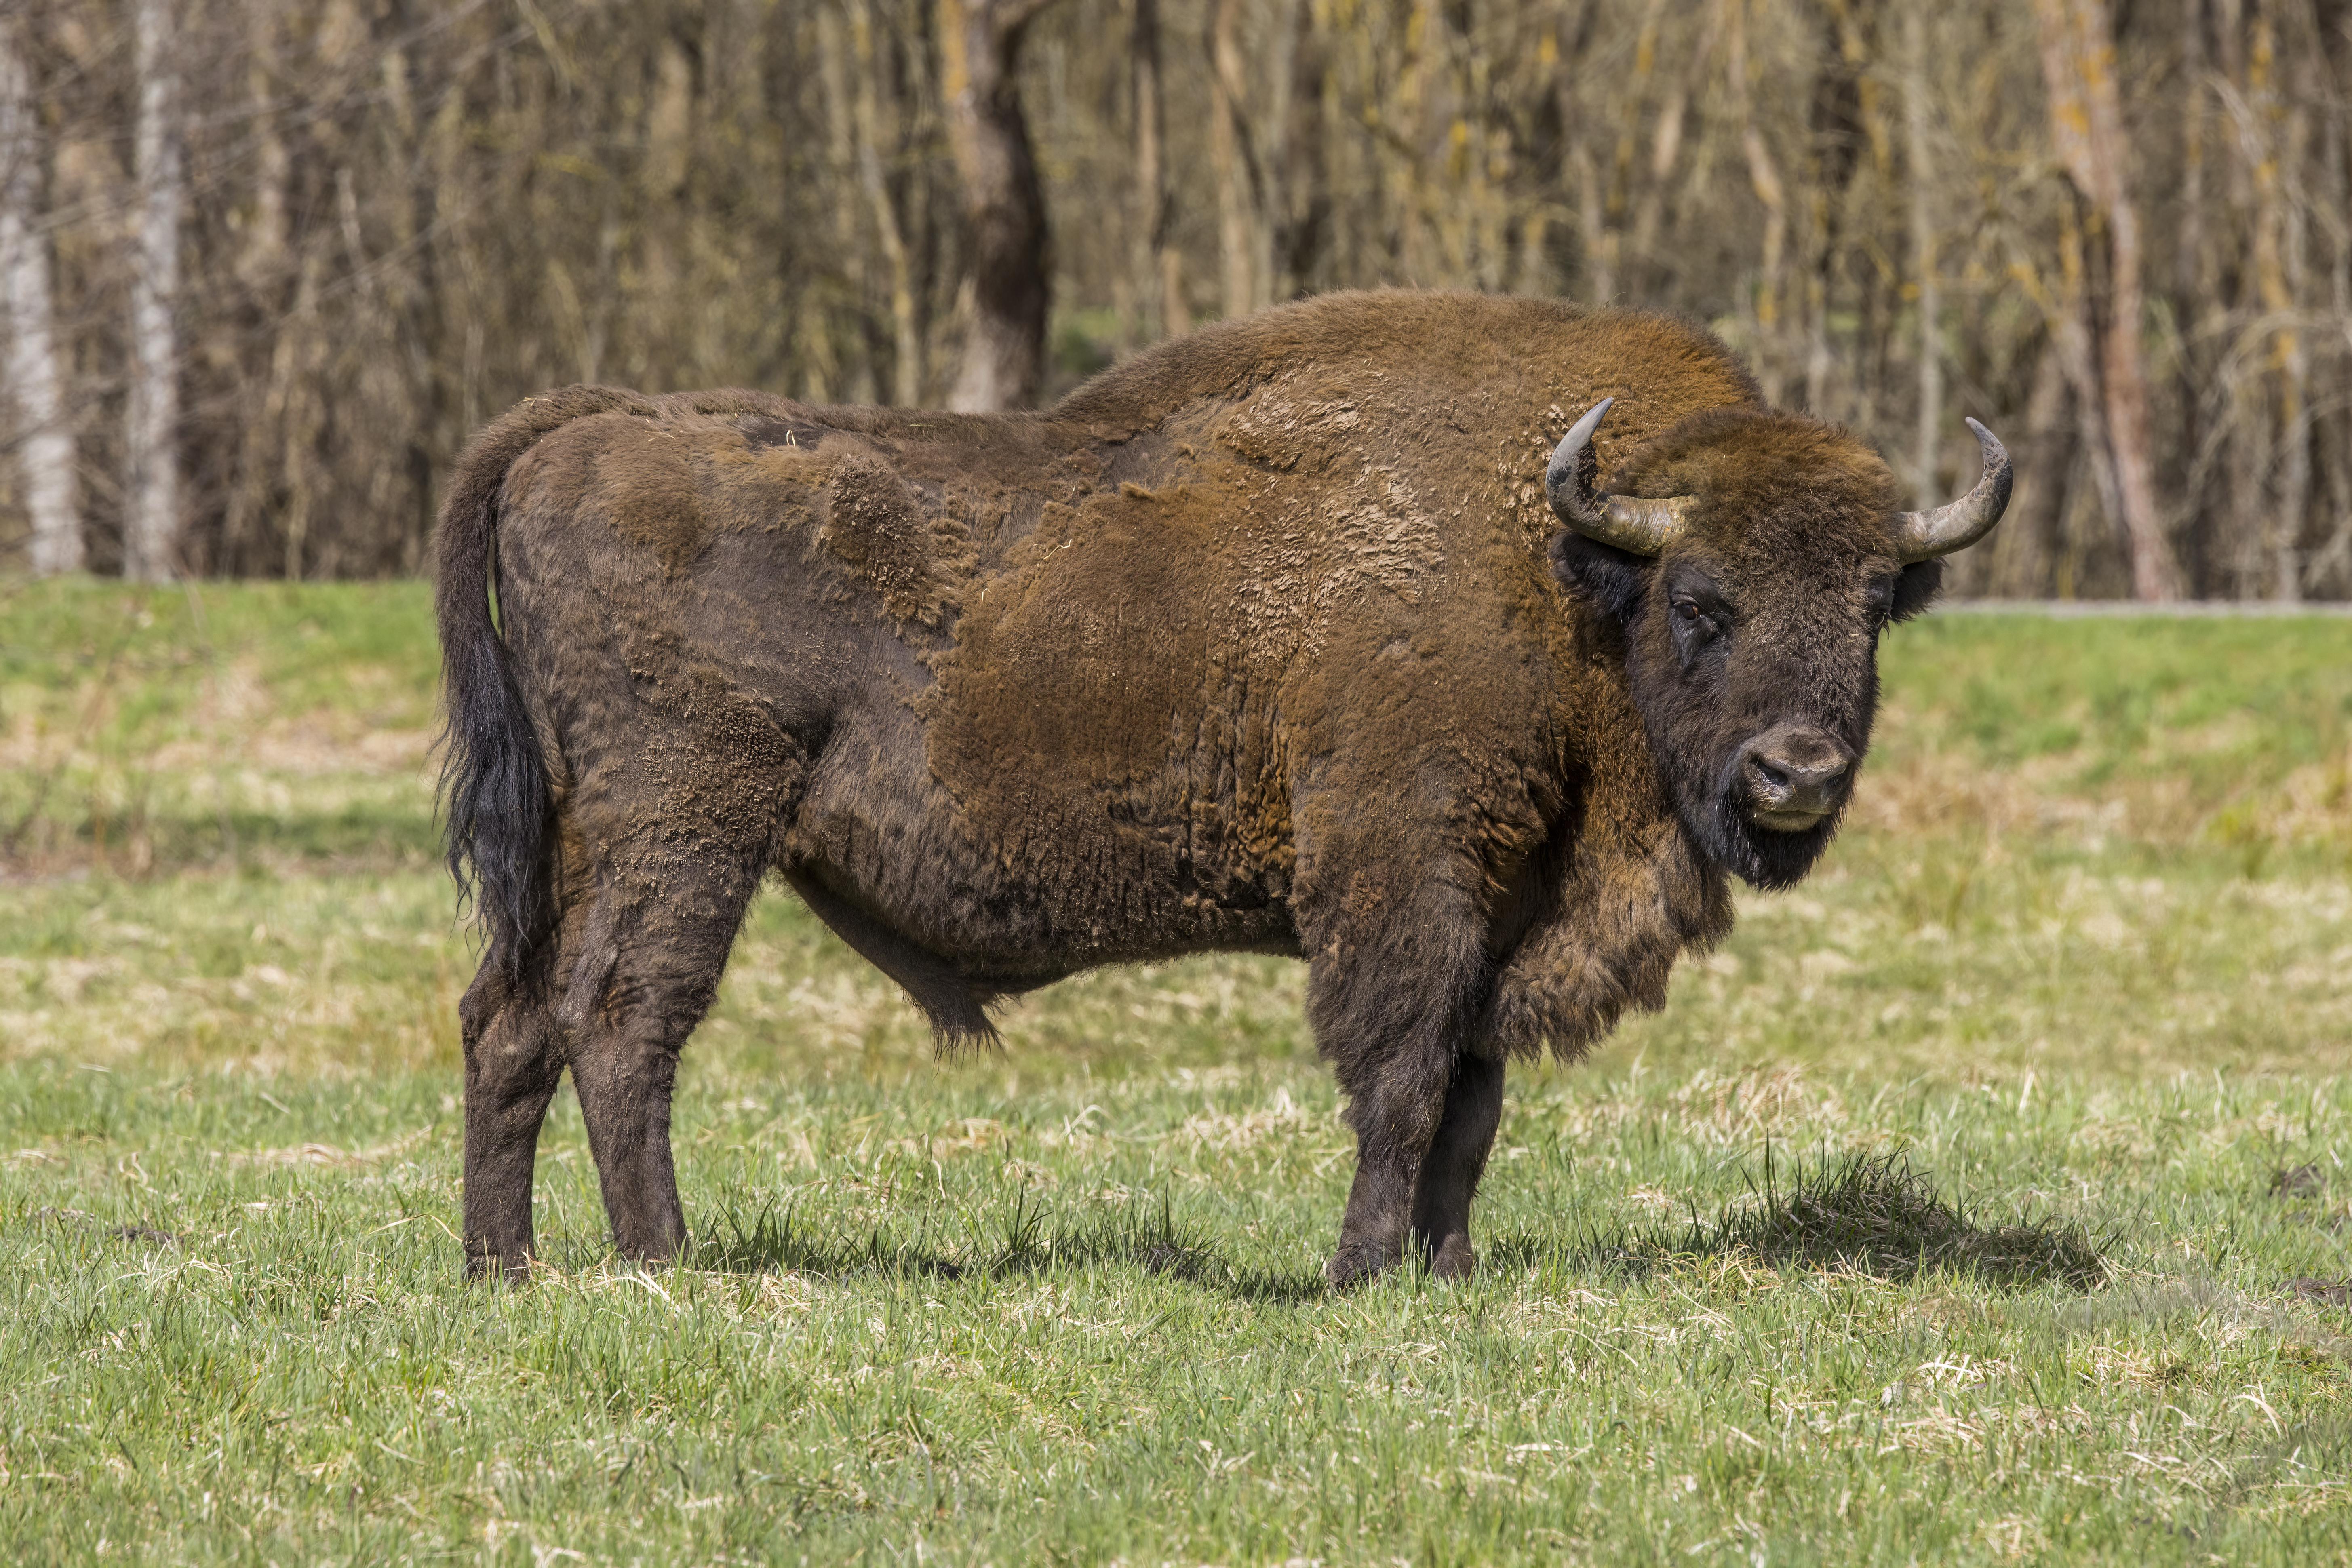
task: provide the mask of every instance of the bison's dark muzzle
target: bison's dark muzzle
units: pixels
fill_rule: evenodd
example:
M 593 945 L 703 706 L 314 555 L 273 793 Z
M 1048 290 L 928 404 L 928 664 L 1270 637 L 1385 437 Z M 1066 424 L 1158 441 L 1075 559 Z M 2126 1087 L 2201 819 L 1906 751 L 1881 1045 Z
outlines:
M 1774 832 L 1801 832 L 1815 826 L 1843 805 L 1853 772 L 1854 752 L 1834 736 L 1813 727 L 1782 724 L 1750 741 L 1742 750 L 1736 773 L 1751 823 Z

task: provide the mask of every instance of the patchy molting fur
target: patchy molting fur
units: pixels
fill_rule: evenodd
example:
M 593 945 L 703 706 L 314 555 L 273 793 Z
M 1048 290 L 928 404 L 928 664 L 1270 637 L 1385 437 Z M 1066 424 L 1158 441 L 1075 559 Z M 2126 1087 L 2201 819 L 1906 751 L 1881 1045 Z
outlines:
M 1090 965 L 1213 949 L 1294 953 L 1310 963 L 1309 1019 L 1349 1097 L 1361 1159 L 1331 1278 L 1341 1284 L 1394 1262 L 1411 1232 L 1443 1273 L 1469 1268 L 1468 1209 L 1494 1130 L 1507 1056 L 1585 1051 L 1630 1007 L 1658 1007 L 1674 959 L 1729 929 L 1726 868 L 1777 886 L 1820 846 L 1764 846 L 1721 818 L 1720 758 L 1783 690 L 1863 749 L 1875 689 L 1864 582 L 1888 566 L 1892 484 L 1876 456 L 1843 431 L 1768 412 L 1746 374 L 1715 339 L 1673 320 L 1523 300 L 1385 290 L 1329 296 L 1206 330 L 1105 373 L 1050 412 L 992 416 L 808 405 L 747 391 L 659 396 L 581 387 L 528 402 L 485 430 L 463 460 L 443 519 L 439 608 L 449 673 L 451 864 L 478 879 L 492 948 L 467 1000 L 467 1246 L 477 1270 L 527 1267 L 530 1149 L 555 1077 L 572 1066 L 620 1247 L 635 1258 L 669 1258 L 685 1239 L 666 1138 L 676 1055 L 713 993 L 751 892 L 773 869 L 851 946 L 906 986 L 946 1043 L 992 1037 L 986 1005 Z M 1617 405 L 1594 444 L 1602 472 L 1635 493 L 1698 493 L 1700 526 L 1658 563 L 1563 536 L 1541 490 L 1549 447 L 1574 416 L 1606 395 Z M 1708 685 L 1678 665 L 1652 586 L 1685 569 L 1710 571 L 1744 607 L 1738 653 Z

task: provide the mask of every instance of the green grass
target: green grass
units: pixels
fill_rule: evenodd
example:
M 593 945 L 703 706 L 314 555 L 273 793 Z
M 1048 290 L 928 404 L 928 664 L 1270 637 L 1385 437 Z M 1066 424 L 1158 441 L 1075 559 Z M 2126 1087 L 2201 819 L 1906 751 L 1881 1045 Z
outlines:
M 2352 812 L 2342 793 L 2352 627 L 2341 622 L 2053 622 L 1969 616 L 1904 629 L 1887 649 L 1890 707 L 1855 823 L 1821 873 L 1791 895 L 1745 899 L 1737 935 L 1582 1068 L 1518 1070 L 1478 1215 L 1485 1269 L 1459 1289 L 1405 1274 L 1338 1299 L 1319 1284 L 1351 1167 L 1336 1098 L 1302 1027 L 1297 965 L 1214 959 L 1081 976 L 1011 1011 L 1003 1053 L 934 1061 L 915 1011 L 782 894 L 763 896 L 683 1075 L 676 1132 L 695 1261 L 651 1277 L 613 1262 L 576 1108 L 560 1099 L 541 1156 L 539 1215 L 553 1277 L 509 1293 L 458 1283 L 456 1002 L 471 965 L 431 849 L 427 595 L 418 586 L 137 591 L 85 584 L 0 590 L 0 833 L 13 832 L 0 911 L 0 1531 L 21 1561 L 1162 1563 L 2317 1562 L 2352 1558 L 2352 1317 L 2339 1291 L 2352 1235 Z
M 0 583 L 0 856 L 26 870 L 92 864 L 141 876 L 160 868 L 287 860 L 417 864 L 434 858 L 430 750 L 438 658 L 430 630 L 430 588 L 422 584 L 180 585 L 141 590 L 93 580 Z
M 1874 766 L 1882 773 L 1998 770 L 2007 786 L 2100 801 L 2140 836 L 2168 843 L 2199 837 L 2236 848 L 2320 840 L 2342 854 L 2352 791 L 2352 625 L 2314 617 L 2280 624 L 2254 618 L 2115 619 L 2093 623 L 2019 616 L 1932 616 L 1895 634 L 1883 664 L 1895 713 Z

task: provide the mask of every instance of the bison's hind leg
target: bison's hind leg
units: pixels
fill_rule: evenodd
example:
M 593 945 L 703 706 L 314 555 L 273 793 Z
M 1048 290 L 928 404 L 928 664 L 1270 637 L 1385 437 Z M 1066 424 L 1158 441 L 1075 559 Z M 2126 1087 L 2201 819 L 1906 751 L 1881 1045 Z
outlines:
M 580 1104 L 615 1245 L 625 1258 L 643 1263 L 667 1263 L 680 1253 L 687 1237 L 670 1145 L 670 1104 L 680 1051 L 714 997 L 745 910 L 764 869 L 760 849 L 747 845 L 732 852 L 641 842 L 624 847 L 599 869 L 597 891 L 559 1009 Z
M 546 1109 L 562 1076 L 562 1057 L 551 996 L 543 984 L 527 993 L 517 992 L 496 963 L 486 961 L 459 1005 L 465 1065 L 463 1226 L 468 1278 L 520 1279 L 527 1275 L 534 1252 L 532 1184 L 536 1145 Z
M 793 806 L 803 763 L 797 748 L 748 705 L 721 699 L 706 704 L 697 726 L 642 711 L 625 745 L 606 745 L 564 796 L 557 837 L 564 847 L 565 911 L 545 988 L 531 999 L 509 997 L 487 973 L 467 997 L 467 1247 L 478 1270 L 528 1267 L 532 1154 L 540 1120 L 563 1066 L 570 1067 L 617 1249 L 629 1259 L 654 1264 L 675 1258 L 687 1240 L 669 1142 L 671 1096 L 681 1047 L 712 1002 L 746 909 L 768 867 L 779 827 Z
M 664 844 L 656 826 L 597 857 L 584 879 L 593 886 L 565 915 L 549 983 L 523 994 L 487 963 L 460 1005 L 466 1056 L 465 1227 L 469 1275 L 518 1279 L 527 1274 L 534 1253 L 531 1189 L 536 1144 L 543 1116 L 568 1059 L 617 1247 L 633 1261 L 661 1262 L 675 1258 L 686 1239 L 669 1144 L 669 1107 L 679 1050 L 710 1003 L 762 865 L 758 849 L 716 854 Z

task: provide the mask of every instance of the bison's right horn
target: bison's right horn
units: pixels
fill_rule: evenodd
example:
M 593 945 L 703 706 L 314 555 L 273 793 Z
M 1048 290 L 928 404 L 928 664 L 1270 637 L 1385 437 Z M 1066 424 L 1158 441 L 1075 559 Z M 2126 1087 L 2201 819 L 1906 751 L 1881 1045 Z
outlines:
M 1979 440 L 1983 471 L 1979 482 L 1967 495 L 1930 511 L 1906 511 L 1897 515 L 1897 556 L 1906 563 L 1916 563 L 1958 551 L 1979 541 L 2001 519 L 2011 490 L 2011 463 L 2003 445 L 1973 417 L 1965 421 Z
M 1607 397 L 1589 410 L 1562 438 L 1548 464 L 1546 490 L 1554 511 L 1568 527 L 1594 541 L 1636 555 L 1655 557 L 1682 532 L 1694 498 L 1639 499 L 1597 495 L 1585 479 L 1586 452 L 1592 436 L 1614 401 Z

